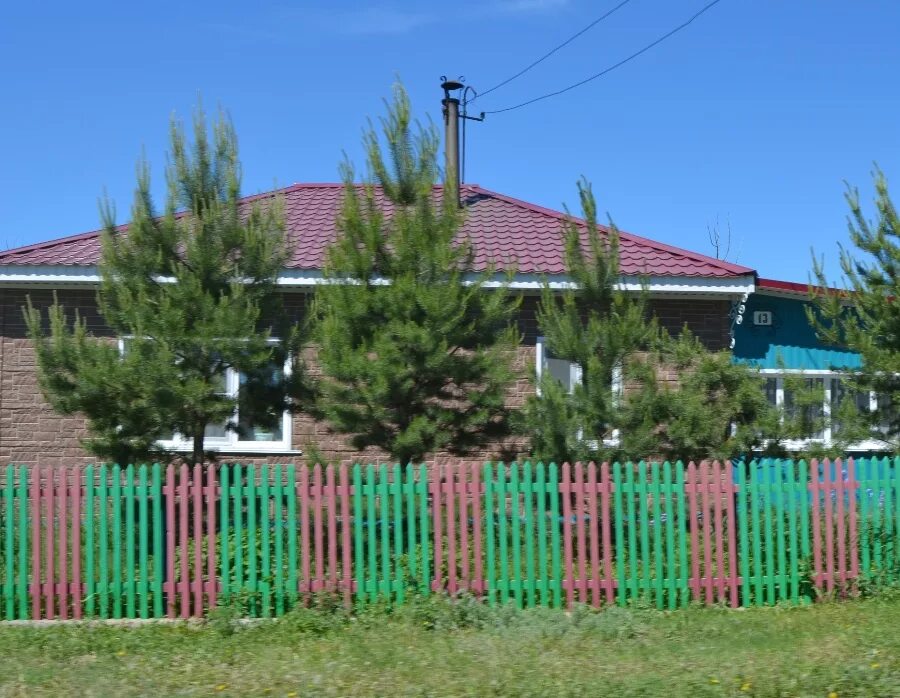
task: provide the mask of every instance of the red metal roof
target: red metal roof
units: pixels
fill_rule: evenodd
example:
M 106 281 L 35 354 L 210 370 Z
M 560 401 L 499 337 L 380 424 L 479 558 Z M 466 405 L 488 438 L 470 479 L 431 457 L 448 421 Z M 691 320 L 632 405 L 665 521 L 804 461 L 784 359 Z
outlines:
M 485 270 L 491 262 L 500 269 L 513 263 L 521 274 L 565 274 L 563 230 L 565 214 L 484 189 L 476 185 L 463 185 L 461 198 L 466 210 L 465 222 L 459 234 L 471 239 L 475 253 L 474 271 Z M 300 270 L 316 270 L 321 268 L 327 247 L 337 237 L 335 222 L 340 209 L 343 191 L 343 184 L 298 184 L 280 190 L 244 198 L 245 203 L 261 200 L 280 194 L 283 199 L 285 220 L 292 251 L 287 268 Z M 620 267 L 623 274 L 662 276 L 725 277 L 755 274 L 752 269 L 647 239 L 625 232 L 620 232 Z M 0 252 L 0 265 L 57 265 L 92 266 L 98 262 L 100 251 L 99 230 Z M 379 198 L 386 211 L 390 206 Z
M 765 290 L 801 295 L 805 297 L 809 297 L 810 285 L 806 283 L 791 282 L 765 278 L 759 278 L 757 281 L 757 288 L 760 292 Z M 829 287 L 813 286 L 813 290 L 817 293 L 830 293 L 847 296 L 851 294 L 845 289 Z

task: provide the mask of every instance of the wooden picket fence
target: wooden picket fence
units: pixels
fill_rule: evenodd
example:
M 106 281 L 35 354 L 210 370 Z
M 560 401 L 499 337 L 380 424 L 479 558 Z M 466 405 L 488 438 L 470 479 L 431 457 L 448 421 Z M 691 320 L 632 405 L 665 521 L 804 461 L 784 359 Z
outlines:
M 242 604 L 251 616 L 278 616 L 319 591 L 334 594 L 346 603 L 403 602 L 412 594 L 471 593 L 491 604 L 514 603 L 520 607 L 625 604 L 635 600 L 672 610 L 695 602 L 736 607 L 809 601 L 824 595 L 852 595 L 861 585 L 900 582 L 900 458 L 803 462 L 768 460 L 746 463 L 509 464 L 305 467 L 275 465 L 167 466 L 8 467 L 0 475 L 0 619 L 199 617 L 224 600 Z

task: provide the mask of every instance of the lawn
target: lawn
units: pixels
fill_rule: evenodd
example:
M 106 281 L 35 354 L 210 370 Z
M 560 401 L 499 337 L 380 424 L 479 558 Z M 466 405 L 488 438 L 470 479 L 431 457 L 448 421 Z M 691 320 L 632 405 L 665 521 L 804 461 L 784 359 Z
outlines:
M 85 627 L 0 627 L 0 695 L 157 696 L 163 695 L 382 696 L 404 695 L 663 696 L 900 696 L 900 600 L 876 600 L 736 611 L 697 608 L 669 613 L 616 607 L 599 613 L 587 612 L 488 610 L 474 603 L 419 602 L 393 616 L 380 609 L 350 617 L 301 609 L 277 623 L 237 627 L 225 616 L 203 626 Z

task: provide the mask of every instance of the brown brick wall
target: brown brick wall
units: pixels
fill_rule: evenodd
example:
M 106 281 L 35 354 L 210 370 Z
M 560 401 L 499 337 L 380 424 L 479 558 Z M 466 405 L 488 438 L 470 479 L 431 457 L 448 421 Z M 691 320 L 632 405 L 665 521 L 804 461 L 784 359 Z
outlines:
M 88 463 L 94 460 L 79 446 L 79 439 L 86 434 L 82 418 L 60 416 L 51 410 L 41 395 L 37 384 L 34 353 L 26 334 L 21 309 L 29 294 L 36 307 L 45 308 L 53 302 L 53 291 L 0 289 L 0 463 L 16 463 L 54 465 Z M 654 300 L 652 306 L 664 325 L 676 332 L 686 323 L 711 348 L 717 349 L 728 345 L 728 302 L 713 300 Z M 325 425 L 303 415 L 296 415 L 292 424 L 292 446 L 306 451 L 313 444 L 330 460 L 359 461 L 377 460 L 383 455 L 374 450 L 363 453 L 352 450 L 344 436 L 329 433 Z M 519 376 L 511 391 L 510 404 L 520 405 L 532 391 L 529 377 L 534 365 L 534 347 L 538 331 L 535 318 L 537 300 L 536 296 L 525 296 L 518 323 L 523 339 L 514 364 Z M 95 291 L 60 289 L 57 293 L 59 300 L 72 316 L 76 310 L 86 321 L 91 332 L 99 336 L 113 336 L 97 312 Z M 525 442 L 513 441 L 470 455 L 473 461 L 495 458 L 504 450 L 504 456 L 525 450 Z M 244 462 L 283 461 L 299 462 L 304 459 L 294 454 L 269 454 L 265 456 L 230 454 L 225 458 Z M 300 320 L 306 303 L 302 294 L 286 294 L 285 301 L 293 317 Z M 436 454 L 436 459 L 444 458 L 447 454 Z

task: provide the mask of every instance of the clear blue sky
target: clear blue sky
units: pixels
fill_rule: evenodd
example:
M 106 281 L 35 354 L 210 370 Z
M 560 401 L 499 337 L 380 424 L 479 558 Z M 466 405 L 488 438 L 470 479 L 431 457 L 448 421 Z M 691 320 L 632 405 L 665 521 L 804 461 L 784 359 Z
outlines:
M 482 91 L 513 73 L 616 4 L 617 0 L 461 0 L 454 4 L 381 0 L 235 3 L 203 2 L 13 3 L 0 18 L 0 64 L 3 68 L 3 107 L 0 111 L 0 247 L 16 246 L 97 228 L 97 198 L 106 188 L 124 220 L 130 205 L 136 159 L 144 148 L 161 188 L 169 115 L 188 117 L 200 94 L 207 107 L 225 106 L 238 127 L 247 194 L 297 182 L 335 181 L 342 150 L 360 164 L 359 135 L 367 117 L 379 115 L 396 75 L 404 81 L 419 115 L 440 121 L 439 75 L 461 76 Z M 575 181 L 582 173 L 592 181 L 601 205 L 624 230 L 708 253 L 707 225 L 730 221 L 738 261 L 774 278 L 805 281 L 812 247 L 826 254 L 830 271 L 835 272 L 836 242 L 847 238 L 843 180 L 859 185 L 865 201 L 872 200 L 870 169 L 876 160 L 900 192 L 900 128 L 898 95 L 900 3 L 883 0 L 723 0 L 687 29 L 615 72 L 566 95 L 470 125 L 467 181 L 554 208 L 576 203 Z M 635 0 L 527 75 L 475 103 L 478 110 L 500 108 L 574 82 L 615 62 L 691 16 L 706 0 Z

